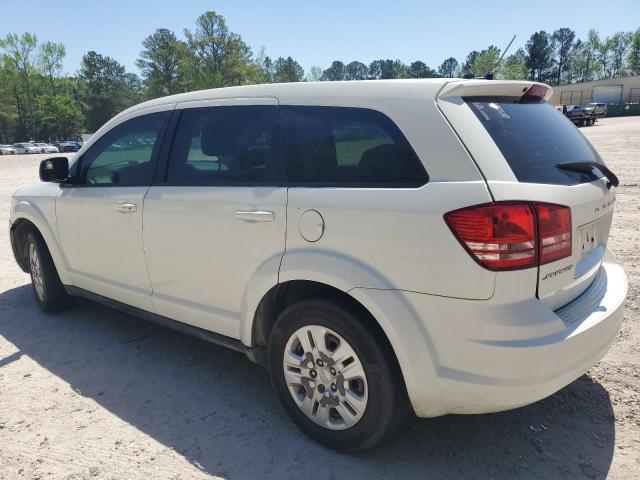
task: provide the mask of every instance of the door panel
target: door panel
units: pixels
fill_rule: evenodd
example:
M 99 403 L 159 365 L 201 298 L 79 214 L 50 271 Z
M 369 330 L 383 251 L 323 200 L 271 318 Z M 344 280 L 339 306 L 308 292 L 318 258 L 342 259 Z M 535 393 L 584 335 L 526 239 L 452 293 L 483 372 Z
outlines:
M 69 273 L 74 285 L 104 296 L 147 310 L 151 310 L 150 296 L 151 288 L 146 268 L 142 240 L 142 210 L 144 196 L 149 187 L 109 187 L 105 188 L 64 188 L 57 202 L 57 220 L 61 242 L 70 268 Z M 122 202 L 136 205 L 137 210 L 128 212 L 117 211 L 116 205 Z
M 145 198 L 144 227 L 145 248 L 153 287 L 153 303 L 156 313 L 234 338 L 239 338 L 239 321 L 244 297 L 253 278 L 258 274 L 275 285 L 277 281 L 280 259 L 284 251 L 286 187 L 173 187 L 153 186 Z M 245 220 L 238 212 L 270 212 L 263 221 L 253 219 Z

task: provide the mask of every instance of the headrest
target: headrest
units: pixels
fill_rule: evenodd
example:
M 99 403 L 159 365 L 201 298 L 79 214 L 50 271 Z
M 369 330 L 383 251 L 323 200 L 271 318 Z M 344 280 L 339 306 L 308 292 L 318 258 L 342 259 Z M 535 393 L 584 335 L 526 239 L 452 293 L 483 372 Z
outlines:
M 201 134 L 201 149 L 204 154 L 208 156 L 222 156 L 226 154 L 235 153 L 237 146 L 235 141 L 237 138 L 237 132 L 234 132 L 233 126 L 228 125 L 223 128 L 221 129 L 219 124 L 214 126 L 204 125 Z

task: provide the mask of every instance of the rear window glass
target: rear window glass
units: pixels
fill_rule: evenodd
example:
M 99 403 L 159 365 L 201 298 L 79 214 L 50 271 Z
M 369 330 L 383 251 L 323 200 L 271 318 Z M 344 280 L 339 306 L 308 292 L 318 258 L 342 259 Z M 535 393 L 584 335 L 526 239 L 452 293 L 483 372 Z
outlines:
M 378 187 L 417 188 L 428 182 L 427 173 L 418 157 L 396 125 L 382 113 L 367 109 L 344 107 L 303 106 L 283 106 L 281 112 L 285 150 L 291 185 L 296 186 L 356 187 Z
M 563 162 L 592 161 L 602 162 L 599 156 L 575 126 L 560 112 L 546 102 L 527 102 L 519 103 L 513 99 L 480 97 L 464 99 L 490 135 L 509 164 L 519 182 L 570 185 L 594 181 L 602 176 L 599 172 L 588 173 L 574 172 L 557 168 L 557 164 Z

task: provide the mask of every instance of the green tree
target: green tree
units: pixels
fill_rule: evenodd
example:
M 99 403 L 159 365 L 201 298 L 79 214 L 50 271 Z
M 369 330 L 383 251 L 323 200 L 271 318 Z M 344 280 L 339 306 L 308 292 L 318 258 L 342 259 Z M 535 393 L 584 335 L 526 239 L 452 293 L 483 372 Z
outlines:
M 48 41 L 41 45 L 37 61 L 43 74 L 48 78 L 52 92 L 55 92 L 56 88 L 56 80 L 60 75 L 62 71 L 64 58 L 66 54 L 65 46 L 61 43 L 56 43 Z
M 619 76 L 625 72 L 625 59 L 626 57 L 632 42 L 633 36 L 632 32 L 615 32 L 610 38 L 610 70 L 611 77 Z
M 445 60 L 438 68 L 438 73 L 442 76 L 451 78 L 457 76 L 459 66 L 458 62 L 455 58 L 451 57 Z
M 551 37 L 552 42 L 552 46 L 554 50 L 556 68 L 555 79 L 555 84 L 560 84 L 564 73 L 568 70 L 569 58 L 573 48 L 575 37 L 575 32 L 568 28 L 560 28 L 553 33 Z
M 185 71 L 185 77 L 189 79 L 188 85 L 191 89 L 214 88 L 233 85 L 239 85 L 246 82 L 250 70 L 251 58 L 251 50 L 242 39 L 241 36 L 230 31 L 224 18 L 213 11 L 208 11 L 198 17 L 196 21 L 196 27 L 194 31 L 184 30 L 189 54 L 182 64 Z
M 83 116 L 78 104 L 69 94 L 55 95 L 45 94 L 37 97 L 37 112 L 38 138 L 51 141 L 61 139 L 67 139 L 77 136 L 81 131 L 83 123 Z
M 4 65 L 0 55 L 0 143 L 11 143 L 18 138 L 25 138 L 19 135 L 20 131 L 24 135 L 24 124 L 21 122 L 22 118 L 18 115 L 18 105 L 15 101 L 19 101 L 19 95 L 17 98 L 15 93 L 19 80 L 17 72 Z
M 627 57 L 627 70 L 630 75 L 636 75 L 640 74 L 640 28 L 633 33 Z
M 136 66 L 140 69 L 144 82 L 147 98 L 154 98 L 174 94 L 183 91 L 181 84 L 181 62 L 186 52 L 186 47 L 184 43 L 178 40 L 173 32 L 164 28 L 160 28 L 143 40 L 142 44 L 144 48 L 140 53 L 140 57 L 136 61 Z
M 369 69 L 367 77 L 370 79 L 387 79 L 408 78 L 409 74 L 409 69 L 399 60 L 381 59 L 379 60 L 375 60 L 369 65 Z
M 600 78 L 607 78 L 611 77 L 610 62 L 611 53 L 613 44 L 611 37 L 606 38 L 597 45 L 596 54 L 596 58 L 598 62 L 599 70 L 599 74 L 598 74 Z
M 343 62 L 337 60 L 333 61 L 330 67 L 323 71 L 321 78 L 322 81 L 339 81 L 345 79 L 345 66 Z
M 507 57 L 501 69 L 502 77 L 509 80 L 526 80 L 528 74 L 526 61 L 527 59 L 524 49 L 520 48 L 513 54 Z
M 344 80 L 363 80 L 367 78 L 368 69 L 367 65 L 361 62 L 357 61 L 353 61 L 345 66 L 344 73 Z
M 408 76 L 411 78 L 431 78 L 439 76 L 434 70 L 427 66 L 424 62 L 420 61 L 413 61 L 408 68 Z
M 497 76 L 499 75 L 499 66 L 498 64 L 500 56 L 500 49 L 492 45 L 478 53 L 471 67 L 471 71 L 474 77 L 484 77 L 489 74 Z
M 597 58 L 597 52 L 600 41 L 597 30 L 591 29 L 588 33 L 587 39 L 583 40 L 577 40 L 574 45 L 571 65 L 572 69 L 571 77 L 576 80 L 582 82 L 589 81 L 596 77 L 597 72 L 599 68 L 599 64 Z
M 83 56 L 79 75 L 82 83 L 82 95 L 83 101 L 86 106 L 86 125 L 89 131 L 94 132 L 108 120 L 120 111 L 134 103 L 130 86 L 132 79 L 126 75 L 125 68 L 115 60 L 107 56 L 103 56 L 91 50 Z
M 33 99 L 33 79 L 37 72 L 35 66 L 35 51 L 37 47 L 37 37 L 27 32 L 20 36 L 16 34 L 8 34 L 4 39 L 0 39 L 0 47 L 3 51 L 2 59 L 4 66 L 8 69 L 17 110 L 21 135 L 35 137 Z
M 527 67 L 530 72 L 530 80 L 545 81 L 553 64 L 553 48 L 550 36 L 544 31 L 540 31 L 533 34 L 528 41 L 526 45 L 527 57 Z
M 275 70 L 274 81 L 279 83 L 294 82 L 301 82 L 304 78 L 304 70 L 299 63 L 290 56 L 286 58 L 280 57 L 275 61 L 274 66 Z
M 316 82 L 321 80 L 322 74 L 322 68 L 318 66 L 311 66 L 308 73 L 307 77 L 307 81 L 311 81 Z
M 468 54 L 464 62 L 461 67 L 461 75 L 463 78 L 470 79 L 474 76 L 472 71 L 472 67 L 479 53 L 474 50 Z

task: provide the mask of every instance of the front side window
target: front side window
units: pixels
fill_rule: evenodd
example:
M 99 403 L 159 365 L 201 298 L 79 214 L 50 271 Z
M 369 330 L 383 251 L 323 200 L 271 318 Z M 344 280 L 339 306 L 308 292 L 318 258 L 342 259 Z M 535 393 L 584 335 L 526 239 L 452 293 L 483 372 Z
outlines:
M 277 128 L 277 107 L 273 106 L 255 105 L 257 106 L 219 106 L 188 109 L 182 112 L 174 138 L 167 175 L 167 184 L 179 186 L 220 186 L 227 185 L 231 186 L 274 185 L 284 184 L 285 179 L 278 142 L 279 136 Z
M 286 106 L 281 109 L 285 154 L 291 185 L 296 186 L 360 187 L 384 187 L 415 188 L 424 185 L 428 180 L 428 176 L 420 160 L 396 125 L 382 113 L 368 109 L 344 107 Z
M 124 122 L 115 127 L 102 136 L 81 158 L 80 168 L 79 183 L 90 185 L 141 186 L 150 185 L 153 174 L 152 160 L 159 146 L 159 139 L 170 112 L 159 112 L 140 116 Z

